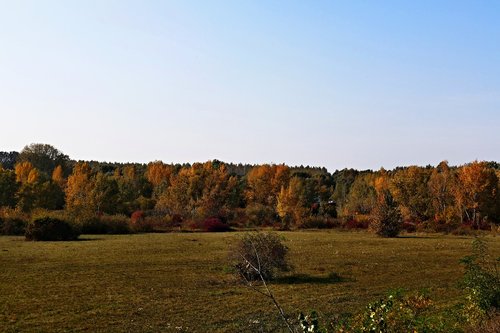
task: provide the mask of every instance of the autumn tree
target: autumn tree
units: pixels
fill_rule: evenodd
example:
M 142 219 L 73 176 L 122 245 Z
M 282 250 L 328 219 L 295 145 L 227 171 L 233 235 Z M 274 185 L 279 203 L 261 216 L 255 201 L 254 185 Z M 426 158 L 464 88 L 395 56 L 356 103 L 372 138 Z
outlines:
M 399 203 L 403 217 L 407 220 L 418 222 L 428 220 L 431 206 L 431 201 L 427 184 L 431 174 L 431 169 L 414 166 L 411 166 L 397 171 L 392 179 L 391 185 L 391 193 L 396 201 Z
M 497 220 L 497 216 L 499 180 L 494 170 L 488 167 L 487 162 L 481 162 L 475 161 L 458 169 L 458 177 L 459 185 L 455 193 L 455 198 L 460 208 L 462 219 L 472 222 L 475 226 L 479 226 L 482 219 L 488 219 Z
M 157 209 L 165 211 L 172 215 L 179 215 L 189 219 L 200 219 L 211 217 L 227 218 L 229 214 L 239 201 L 238 184 L 237 178 L 229 175 L 224 164 L 220 163 L 214 164 L 210 162 L 204 163 L 196 163 L 189 167 L 182 168 L 177 174 L 171 175 L 170 184 L 158 199 L 157 205 Z
M 273 207 L 276 207 L 277 197 L 283 186 L 287 186 L 290 176 L 290 172 L 289 167 L 282 165 L 275 165 L 263 164 L 265 165 L 256 166 L 251 170 L 250 170 L 246 176 L 246 181 L 247 187 L 245 193 L 246 200 L 248 204 L 252 203 L 256 203 Z
M 19 183 L 18 190 L 16 194 L 17 200 L 17 206 L 21 211 L 30 212 L 33 208 L 56 209 L 61 209 L 64 205 L 64 193 L 61 187 L 52 180 L 48 178 L 46 174 L 42 173 L 29 162 L 26 161 L 17 163 L 15 167 L 16 179 Z
M 238 203 L 238 179 L 234 176 L 230 176 L 224 164 L 220 164 L 218 167 L 214 168 L 209 163 L 205 163 L 203 167 L 212 169 L 208 173 L 205 179 L 202 194 L 198 199 L 196 203 L 197 215 L 204 217 L 212 217 L 227 218 Z
M 402 220 L 400 211 L 398 205 L 395 201 L 389 189 L 389 180 L 384 170 L 380 172 L 381 175 L 375 179 L 375 187 L 377 194 L 377 200 L 371 214 L 372 220 L 370 224 L 370 229 L 380 236 L 385 237 L 396 237 L 400 232 L 402 225 Z
M 280 192 L 282 187 L 287 185 L 289 181 L 291 176 L 291 172 L 289 167 L 283 164 L 280 165 L 273 165 L 272 168 L 272 192 L 275 196 L 276 195 Z
M 429 194 L 431 198 L 432 210 L 435 220 L 448 223 L 452 222 L 458 218 L 458 212 L 454 194 L 457 189 L 457 180 L 455 172 L 449 167 L 447 161 L 442 161 L 432 172 L 428 184 Z
M 41 172 L 48 176 L 52 175 L 53 170 L 59 165 L 64 169 L 69 161 L 69 157 L 54 147 L 48 144 L 33 143 L 23 148 L 18 157 L 18 162 L 29 162 L 37 169 Z
M 170 186 L 157 198 L 156 209 L 167 212 L 167 213 L 172 215 L 176 214 L 185 217 L 191 216 L 194 209 L 194 203 L 192 200 L 190 190 L 190 179 L 191 174 L 189 169 L 184 168 L 170 178 Z
M 252 224 L 260 225 L 265 224 L 271 224 L 278 221 L 279 217 L 276 212 L 277 200 L 282 187 L 287 187 L 291 175 L 291 171 L 289 167 L 285 165 L 274 165 L 264 164 L 255 166 L 247 173 L 243 179 L 245 185 L 244 196 L 246 205 L 245 212 L 248 219 Z
M 92 205 L 91 193 L 92 187 L 91 181 L 92 173 L 91 169 L 88 163 L 84 162 L 80 162 L 75 165 L 71 174 L 68 178 L 65 190 L 66 196 L 66 208 L 75 212 L 81 211 L 82 213 L 87 212 L 91 209 Z
M 30 176 L 30 172 L 31 174 L 31 180 L 32 184 L 35 180 L 36 181 L 35 177 L 37 177 L 38 172 L 33 170 L 35 170 L 35 169 L 32 163 L 27 161 L 25 162 L 21 162 L 16 164 L 15 167 L 16 181 L 17 181 L 23 184 L 29 182 Z M 33 171 L 34 173 L 31 172 Z
M 51 177 L 53 182 L 62 188 L 64 188 L 66 180 L 65 181 L 64 173 L 63 169 L 61 165 L 58 165 L 54 170 Z
M 284 228 L 288 228 L 292 225 L 301 223 L 304 218 L 308 215 L 308 210 L 306 206 L 304 195 L 304 183 L 302 179 L 294 176 L 290 181 L 287 187 L 283 186 L 282 187 L 277 199 L 277 210 L 278 214 L 282 220 L 283 226 Z
M 156 194 L 160 194 L 162 188 L 168 186 L 170 177 L 174 171 L 174 167 L 171 165 L 167 165 L 160 161 L 156 161 L 154 162 L 150 162 L 147 166 L 146 173 L 145 173 L 147 180 L 154 186 Z
M 16 194 L 17 198 L 17 207 L 21 210 L 25 212 L 29 212 L 35 207 L 38 193 L 37 193 L 40 177 L 40 173 L 31 163 L 26 161 L 27 162 L 20 162 L 15 165 L 16 181 L 20 183 L 19 188 Z

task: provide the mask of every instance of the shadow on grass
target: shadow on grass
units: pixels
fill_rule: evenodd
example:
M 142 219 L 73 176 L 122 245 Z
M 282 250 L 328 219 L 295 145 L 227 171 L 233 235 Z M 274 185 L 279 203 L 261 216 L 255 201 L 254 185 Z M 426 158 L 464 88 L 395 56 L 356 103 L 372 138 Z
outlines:
M 101 241 L 105 239 L 101 238 L 97 238 L 83 237 L 84 238 L 80 237 L 75 240 L 73 240 L 74 242 L 87 241 Z
M 424 236 L 418 235 L 399 235 L 394 238 L 398 239 L 396 238 L 405 239 L 435 239 L 435 237 Z
M 295 274 L 287 276 L 279 277 L 274 280 L 273 279 L 273 283 L 278 284 L 331 284 L 335 283 L 348 282 L 353 280 L 346 278 L 342 277 L 336 273 L 332 272 L 326 276 L 313 276 L 306 274 Z

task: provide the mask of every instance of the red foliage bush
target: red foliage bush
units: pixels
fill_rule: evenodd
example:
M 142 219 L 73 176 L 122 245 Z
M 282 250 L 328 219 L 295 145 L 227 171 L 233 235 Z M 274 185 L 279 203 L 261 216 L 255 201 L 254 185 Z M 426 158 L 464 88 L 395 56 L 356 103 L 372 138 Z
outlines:
M 138 223 L 144 220 L 145 216 L 143 211 L 139 210 L 138 211 L 134 211 L 131 216 L 131 222 L 134 224 Z
M 203 221 L 202 227 L 204 231 L 209 232 L 224 232 L 231 231 L 231 227 L 226 224 L 222 222 L 219 218 L 213 217 L 207 219 Z
M 361 220 L 361 221 L 354 218 L 350 218 L 344 224 L 344 228 L 349 229 L 347 230 L 356 229 L 368 229 L 369 225 L 369 221 L 367 220 Z

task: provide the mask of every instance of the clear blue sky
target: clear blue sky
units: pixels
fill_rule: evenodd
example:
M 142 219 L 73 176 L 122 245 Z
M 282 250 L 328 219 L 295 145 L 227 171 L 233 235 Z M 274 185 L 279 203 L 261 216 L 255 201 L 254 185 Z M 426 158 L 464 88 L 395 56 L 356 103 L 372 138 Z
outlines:
M 234 162 L 262 163 L 267 162 L 324 166 L 332 171 L 346 167 L 377 169 L 382 166 L 435 164 L 444 159 L 458 165 L 473 160 L 500 160 L 500 1 L 494 1 L 196 1 L 96 1 L 0 0 L 0 150 L 21 150 L 24 145 L 35 142 L 52 144 L 75 159 L 145 162 L 160 159 L 166 162 L 190 162 L 217 159 Z

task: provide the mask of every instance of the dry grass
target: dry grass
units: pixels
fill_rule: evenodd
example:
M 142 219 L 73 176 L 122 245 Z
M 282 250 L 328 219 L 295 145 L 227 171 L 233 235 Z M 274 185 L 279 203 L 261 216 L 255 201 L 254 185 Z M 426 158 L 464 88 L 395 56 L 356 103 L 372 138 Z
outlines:
M 218 332 L 257 331 L 263 324 L 269 331 L 277 322 L 275 311 L 268 301 L 237 283 L 230 272 L 227 260 L 228 247 L 242 234 L 236 233 L 211 234 L 205 233 L 186 234 L 155 234 L 108 236 L 82 236 L 85 241 L 36 243 L 23 241 L 21 237 L 0 237 L 0 332 L 82 332 L 144 332 L 173 331 Z M 403 288 L 410 290 L 427 289 L 440 308 L 459 300 L 460 294 L 457 283 L 463 273 L 458 259 L 469 254 L 472 237 L 430 235 L 391 239 L 384 239 L 362 232 L 321 231 L 317 232 L 284 232 L 295 271 L 270 285 L 283 306 L 290 314 L 315 309 L 327 317 L 336 313 L 357 311 L 390 289 Z M 494 255 L 500 255 L 500 240 L 490 236 L 487 241 Z

